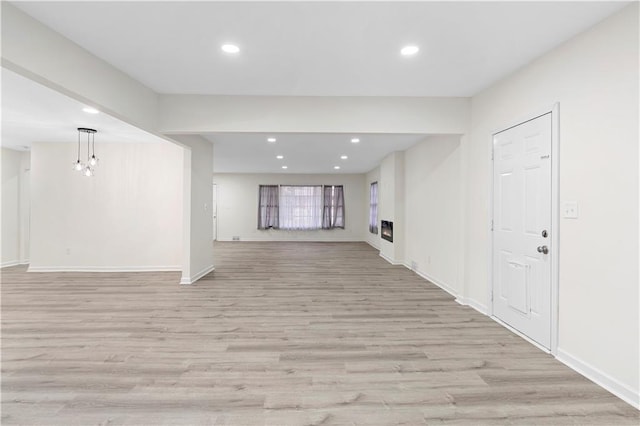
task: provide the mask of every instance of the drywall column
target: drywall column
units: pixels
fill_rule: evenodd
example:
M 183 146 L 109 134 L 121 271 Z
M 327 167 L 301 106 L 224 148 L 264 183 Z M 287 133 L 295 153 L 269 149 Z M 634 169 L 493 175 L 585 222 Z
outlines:
M 192 284 L 214 270 L 213 253 L 213 226 L 212 209 L 213 197 L 212 193 L 213 161 L 213 147 L 212 143 L 197 135 L 173 135 L 171 137 L 179 142 L 185 147 L 184 158 L 183 221 L 183 261 L 182 276 L 180 284 Z
M 22 152 L 20 168 L 20 188 L 19 201 L 20 205 L 19 212 L 19 220 L 20 226 L 19 233 L 20 255 L 20 264 L 28 264 L 30 257 L 30 185 L 30 152 Z
M 1 251 L 1 267 L 19 264 L 19 257 L 20 247 L 19 240 L 20 218 L 19 210 L 20 196 L 20 174 L 21 152 L 4 148 L 1 149 L 2 175 L 2 179 L 1 240 L 2 244 Z
M 393 243 L 383 239 L 380 240 L 380 255 L 392 264 L 404 264 L 404 258 L 404 152 L 398 151 L 387 156 L 382 162 L 380 169 L 379 196 L 379 220 L 393 221 Z

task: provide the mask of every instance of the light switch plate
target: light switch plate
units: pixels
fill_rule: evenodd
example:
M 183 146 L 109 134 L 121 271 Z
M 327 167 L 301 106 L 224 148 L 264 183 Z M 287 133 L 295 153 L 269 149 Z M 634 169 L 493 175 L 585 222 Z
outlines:
M 575 201 L 565 201 L 562 205 L 562 212 L 563 218 L 572 219 L 577 219 L 578 217 L 578 203 Z

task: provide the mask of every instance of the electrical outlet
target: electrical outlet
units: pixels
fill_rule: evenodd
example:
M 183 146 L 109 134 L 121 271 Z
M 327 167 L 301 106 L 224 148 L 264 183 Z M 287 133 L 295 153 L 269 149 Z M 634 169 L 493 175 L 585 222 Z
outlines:
M 71 250 L 70 248 L 66 248 L 66 254 L 69 255 L 71 254 Z
M 573 219 L 577 219 L 578 217 L 578 203 L 575 201 L 565 201 L 562 205 L 562 212 L 563 218 Z
M 240 241 L 240 236 L 233 236 L 232 239 L 234 241 Z

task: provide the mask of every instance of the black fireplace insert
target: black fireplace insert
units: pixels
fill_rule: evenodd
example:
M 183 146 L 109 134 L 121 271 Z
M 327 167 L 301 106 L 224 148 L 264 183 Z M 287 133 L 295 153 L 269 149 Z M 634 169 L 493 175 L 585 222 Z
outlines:
M 386 240 L 390 242 L 393 242 L 393 223 L 392 221 L 388 221 L 382 220 L 381 223 L 381 237 Z

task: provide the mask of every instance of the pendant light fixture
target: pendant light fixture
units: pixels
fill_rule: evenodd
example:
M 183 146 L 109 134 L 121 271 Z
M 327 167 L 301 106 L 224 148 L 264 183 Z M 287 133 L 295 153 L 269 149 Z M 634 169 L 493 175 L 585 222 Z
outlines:
M 77 128 L 78 134 L 78 144 L 77 159 L 73 166 L 74 170 L 82 172 L 83 175 L 89 177 L 94 175 L 94 168 L 98 163 L 98 159 L 95 155 L 95 133 L 97 133 L 96 129 L 84 128 Z M 82 163 L 80 159 L 81 151 L 81 140 L 83 134 L 86 134 L 87 139 L 87 163 Z

